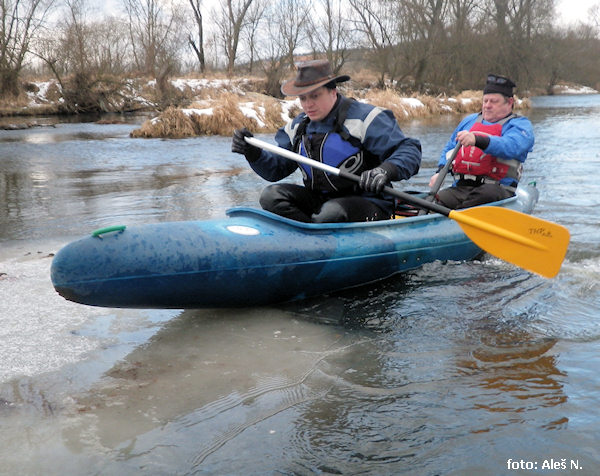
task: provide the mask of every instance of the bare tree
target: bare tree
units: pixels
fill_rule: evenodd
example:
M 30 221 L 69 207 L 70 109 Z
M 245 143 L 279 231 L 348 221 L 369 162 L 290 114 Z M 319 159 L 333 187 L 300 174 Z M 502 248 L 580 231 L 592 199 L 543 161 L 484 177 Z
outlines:
M 493 21 L 491 25 L 493 29 L 489 37 L 490 44 L 495 44 L 494 54 L 488 56 L 492 66 L 510 76 L 524 85 L 528 85 L 531 81 L 530 67 L 539 53 L 535 47 L 534 40 L 541 32 L 549 30 L 553 19 L 555 0 L 491 0 L 486 3 L 486 8 Z
M 89 53 L 97 69 L 105 73 L 115 75 L 123 75 L 132 71 L 134 66 L 132 60 L 132 46 L 130 43 L 128 33 L 128 25 L 123 21 L 117 18 L 111 18 L 109 17 L 91 22 L 89 26 Z
M 257 54 L 260 59 L 260 63 L 266 78 L 265 92 L 274 97 L 283 97 L 280 89 L 283 76 L 285 74 L 287 63 L 287 58 L 283 33 L 277 20 L 276 9 L 270 7 L 265 13 L 264 27 L 262 31 L 263 35 L 263 40 L 257 46 Z
M 189 33 L 188 37 L 188 41 L 191 47 L 197 56 L 200 67 L 200 72 L 204 73 L 206 68 L 206 64 L 204 48 L 204 31 L 202 9 L 202 0 L 189 0 L 190 5 L 194 16 L 194 22 L 196 34 Z
M 303 35 L 306 28 L 309 16 L 312 11 L 311 4 L 311 0 L 279 0 L 275 5 L 275 22 L 278 24 L 281 31 L 281 38 L 287 59 L 288 65 L 293 68 L 295 61 L 295 54 L 298 47 L 304 39 Z
M 563 81 L 587 85 L 596 89 L 600 89 L 600 63 L 598 59 L 598 51 L 600 51 L 600 38 L 598 38 L 598 31 L 592 24 L 585 22 L 579 22 L 564 28 L 557 28 L 541 39 L 537 39 L 536 44 L 544 41 L 544 50 L 548 52 L 545 56 L 539 58 L 537 63 L 539 67 L 534 71 L 536 82 L 547 80 L 548 94 L 552 94 L 554 86 Z
M 133 56 L 138 67 L 143 73 L 154 77 L 164 71 L 174 69 L 175 59 L 174 36 L 178 30 L 174 27 L 178 24 L 174 9 L 159 0 L 124 0 L 125 9 L 129 19 L 131 43 L 133 47 Z
M 234 67 L 238 52 L 239 43 L 242 31 L 247 21 L 246 15 L 253 0 L 225 0 L 221 5 L 220 15 L 217 19 L 217 25 L 224 48 L 227 59 L 227 71 L 229 75 L 233 74 Z
M 19 95 L 19 76 L 23 68 L 26 55 L 30 50 L 30 44 L 37 33 L 44 24 L 47 13 L 55 0 L 1 0 L 0 5 L 0 97 L 15 96 Z
M 345 17 L 342 0 L 318 0 L 318 5 L 324 10 L 325 16 L 309 16 L 308 20 L 307 31 L 308 37 L 315 55 L 319 52 L 325 52 L 335 74 L 339 73 L 349 56 L 349 49 L 352 45 L 351 34 L 348 19 Z
M 596 31 L 596 35 L 600 37 L 600 3 L 595 3 L 588 11 L 588 17 L 590 22 L 592 26 Z
M 19 94 L 19 77 L 31 53 L 43 59 L 66 91 L 82 93 L 73 97 L 73 103 L 100 109 L 117 76 L 144 73 L 157 78 L 160 104 L 175 103 L 170 95 L 168 77 L 178 72 L 180 54 L 194 50 L 190 63 L 204 73 L 208 63 L 226 67 L 230 76 L 239 62 L 244 61 L 251 72 L 259 66 L 266 76 L 268 93 L 278 97 L 281 80 L 302 53 L 328 58 L 335 72 L 339 72 L 350 56 L 360 54 L 377 74 L 380 87 L 390 84 L 414 84 L 418 90 L 456 90 L 480 87 L 485 73 L 492 71 L 511 76 L 523 90 L 534 86 L 551 88 L 559 81 L 567 80 L 597 87 L 600 68 L 597 57 L 600 41 L 600 2 L 591 8 L 586 20 L 564 29 L 554 27 L 556 0 L 222 0 L 216 10 L 208 12 L 206 0 L 188 0 L 189 7 L 179 0 L 121 0 L 127 20 L 91 15 L 91 0 L 0 0 L 0 96 Z M 66 7 L 50 29 L 48 10 L 53 4 Z M 188 16 L 192 28 L 183 28 L 182 13 Z
M 48 66 L 60 84 L 64 100 L 61 107 L 70 112 L 117 110 L 121 105 L 120 89 L 124 86 L 124 80 L 118 76 L 126 71 L 126 57 L 131 50 L 127 42 L 127 33 L 121 22 L 115 19 L 99 20 L 90 21 L 87 15 L 89 11 L 89 0 L 64 0 L 65 9 L 51 35 L 38 39 L 36 53 Z
M 479 32 L 483 30 L 487 20 L 478 7 L 480 0 L 448 0 L 447 30 L 449 35 L 444 43 L 445 48 L 438 74 L 437 82 L 453 88 L 465 88 L 473 86 L 468 83 L 473 75 L 477 73 L 477 64 L 481 55 L 485 53 L 478 39 Z
M 384 87 L 387 79 L 393 82 L 400 69 L 399 51 L 399 27 L 398 0 L 348 0 L 354 14 L 352 20 L 355 30 L 361 34 L 364 42 L 364 46 L 370 50 L 369 57 L 372 65 L 379 76 L 378 87 Z
M 402 54 L 406 61 L 405 67 L 412 75 L 416 90 L 425 91 L 430 71 L 428 71 L 435 56 L 440 55 L 445 43 L 444 19 L 447 9 L 447 2 L 443 0 L 407 0 L 401 3 L 399 14 L 402 19 L 400 33 L 402 40 Z
M 61 63 L 61 74 L 74 74 L 85 73 L 95 75 L 122 75 L 128 73 L 132 68 L 131 58 L 132 52 L 128 37 L 128 30 L 124 21 L 115 17 L 101 17 L 94 11 L 93 0 L 61 0 L 64 8 L 61 15 L 51 30 L 40 38 L 53 46 L 55 50 L 42 59 L 54 58 Z
M 264 21 L 268 0 L 255 0 L 248 12 L 247 27 L 244 32 L 247 45 L 249 58 L 248 67 L 250 74 L 254 68 L 254 64 L 257 54 L 257 43 L 260 39 L 261 27 Z

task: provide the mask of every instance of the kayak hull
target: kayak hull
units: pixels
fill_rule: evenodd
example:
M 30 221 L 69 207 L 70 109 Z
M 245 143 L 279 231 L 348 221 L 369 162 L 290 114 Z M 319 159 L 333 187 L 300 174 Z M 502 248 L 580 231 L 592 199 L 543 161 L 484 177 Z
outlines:
M 248 307 L 302 299 L 380 280 L 437 260 L 471 260 L 482 252 L 469 240 L 455 221 L 437 214 L 374 222 L 331 224 L 311 224 L 299 223 L 264 211 L 247 208 L 234 208 L 227 211 L 228 218 L 203 221 L 172 222 L 134 226 L 74 241 L 60 250 L 53 259 L 51 274 L 53 285 L 59 294 L 71 301 L 94 306 L 137 308 L 183 308 Z M 494 204 L 527 213 L 531 212 L 539 194 L 533 186 L 519 188 L 516 197 Z

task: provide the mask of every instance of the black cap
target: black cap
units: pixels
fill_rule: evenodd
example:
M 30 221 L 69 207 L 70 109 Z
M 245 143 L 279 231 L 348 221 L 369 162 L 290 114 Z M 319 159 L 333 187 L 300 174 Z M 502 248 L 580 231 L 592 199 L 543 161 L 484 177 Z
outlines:
M 493 74 L 488 74 L 486 84 L 483 91 L 483 94 L 495 93 L 499 93 L 505 95 L 503 96 L 512 97 L 513 95 L 513 89 L 517 85 L 509 78 Z

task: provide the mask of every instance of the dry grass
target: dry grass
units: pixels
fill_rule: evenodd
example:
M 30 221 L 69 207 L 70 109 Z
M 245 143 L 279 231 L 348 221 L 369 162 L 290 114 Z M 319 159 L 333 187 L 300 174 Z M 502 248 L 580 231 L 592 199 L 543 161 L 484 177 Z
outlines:
M 254 92 L 226 91 L 221 90 L 218 94 L 214 90 L 192 104 L 190 109 L 169 108 L 155 118 L 147 121 L 138 129 L 132 132 L 132 137 L 147 137 L 181 138 L 203 135 L 218 135 L 229 136 L 236 129 L 244 127 L 255 133 L 272 133 L 285 124 L 286 120 L 300 113 L 300 108 L 294 105 L 286 111 L 287 115 L 283 114 L 282 102 L 272 97 Z M 369 89 L 361 91 L 354 91 L 343 88 L 343 93 L 362 101 L 391 110 L 399 122 L 443 114 L 466 114 L 481 111 L 482 99 L 482 91 L 466 91 L 455 97 L 414 95 L 410 97 L 403 96 L 393 89 Z M 530 102 L 526 100 L 517 100 L 516 109 L 529 108 Z
M 190 117 L 194 124 L 199 135 L 229 135 L 235 129 L 246 127 L 251 130 L 256 129 L 257 122 L 252 118 L 245 116 L 240 107 L 240 98 L 236 95 L 232 93 L 224 93 L 219 102 L 213 105 L 213 114 L 197 114 L 191 113 Z
M 131 137 L 152 138 L 181 138 L 205 135 L 231 135 L 235 129 L 245 127 L 255 133 L 272 133 L 301 111 L 300 106 L 284 101 L 256 92 L 264 90 L 264 80 L 257 78 L 240 78 L 228 79 L 203 75 L 199 77 L 190 76 L 174 80 L 162 89 L 147 78 L 140 78 L 118 84 L 121 89 L 114 90 L 116 100 L 110 102 L 108 109 L 127 110 L 165 108 L 156 118 L 147 121 L 131 133 Z M 465 91 L 456 97 L 413 95 L 409 97 L 403 95 L 393 88 L 381 89 L 374 87 L 379 79 L 366 69 L 353 73 L 353 81 L 340 84 L 340 91 L 347 96 L 391 110 L 399 122 L 443 114 L 465 114 L 480 110 L 482 93 L 478 91 Z M 56 83 L 48 85 L 41 95 L 35 83 L 26 83 L 23 91 L 19 97 L 1 100 L 0 105 L 0 115 L 20 116 L 65 113 L 64 96 Z M 529 99 L 517 101 L 517 109 L 530 107 Z M 102 96 L 108 101 L 111 96 L 107 93 Z
M 522 98 L 524 99 L 516 98 L 515 106 L 515 109 L 530 109 L 531 107 L 531 101 L 529 97 L 527 98 Z
M 193 124 L 190 118 L 179 109 L 171 107 L 161 113 L 159 117 L 144 122 L 140 128 L 135 130 L 131 133 L 131 137 L 138 138 L 151 138 L 155 137 L 170 138 L 179 138 L 192 137 L 196 135 Z
M 35 105 L 25 104 L 18 101 L 13 102 L 9 101 L 4 101 L 0 110 L 0 117 L 7 116 L 5 117 L 15 116 L 30 117 L 52 115 L 60 114 L 61 108 L 54 104 L 43 104 Z
M 391 110 L 399 122 L 409 119 L 424 117 L 431 115 L 432 112 L 426 103 L 423 102 L 422 98 L 416 97 L 403 97 L 393 90 L 388 89 L 384 90 L 369 90 L 361 99 L 371 104 Z
M 26 83 L 22 92 L 17 97 L 3 97 L 0 101 L 0 116 L 25 116 L 52 115 L 60 112 L 60 108 L 58 102 L 51 102 L 36 104 L 32 104 L 31 100 L 26 93 L 31 93 L 35 94 L 39 88 L 33 83 Z M 55 92 L 57 88 L 50 88 L 48 92 L 54 97 Z
M 104 89 L 94 90 L 95 98 L 89 105 L 92 110 L 101 107 L 103 111 L 165 110 L 154 119 L 145 123 L 131 135 L 135 137 L 188 137 L 200 135 L 230 135 L 235 128 L 246 127 L 254 132 L 271 133 L 302 111 L 300 107 L 256 92 L 265 90 L 265 79 L 257 77 L 224 78 L 219 73 L 194 75 L 172 80 L 160 88 L 154 79 L 141 78 L 103 83 Z M 347 96 L 392 110 L 399 122 L 443 114 L 466 114 L 480 110 L 482 93 L 478 91 L 466 91 L 455 97 L 414 95 L 407 97 L 394 88 L 380 90 L 376 86 L 380 79 L 366 68 L 352 73 L 352 80 L 339 85 L 340 91 Z M 0 98 L 0 116 L 30 116 L 72 113 L 58 84 L 54 81 L 51 85 L 44 84 L 43 91 L 33 82 L 25 83 L 21 94 L 15 98 Z M 517 100 L 516 109 L 530 108 L 530 100 Z M 201 110 L 211 108 L 211 114 L 203 114 Z
M 273 132 L 285 122 L 282 116 L 281 104 L 277 99 L 257 93 L 249 93 L 242 96 L 232 93 L 224 93 L 213 105 L 213 115 L 190 114 L 200 134 L 209 135 L 229 135 L 236 129 L 245 127 L 254 132 Z
M 219 100 L 206 99 L 193 103 L 190 109 L 183 109 L 169 108 L 155 118 L 147 121 L 142 124 L 141 128 L 133 131 L 130 136 L 147 138 L 152 137 L 177 138 L 191 137 L 201 135 L 231 135 L 235 129 L 246 127 L 253 132 L 273 132 L 284 124 L 281 103 L 274 98 L 256 93 L 241 95 L 228 92 L 221 94 Z

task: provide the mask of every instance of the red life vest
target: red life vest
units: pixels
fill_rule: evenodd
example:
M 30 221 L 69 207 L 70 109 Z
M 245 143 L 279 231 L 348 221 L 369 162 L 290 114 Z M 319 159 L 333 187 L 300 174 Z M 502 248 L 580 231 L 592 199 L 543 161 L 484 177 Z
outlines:
M 489 177 L 495 180 L 499 180 L 508 176 L 516 179 L 520 178 L 520 162 L 514 159 L 501 159 L 486 153 L 481 149 L 474 146 L 463 146 L 456 156 L 452 167 L 455 174 L 482 176 Z M 501 136 L 503 124 L 512 116 L 494 124 L 482 124 L 481 114 L 477 120 L 469 130 L 476 135 Z

